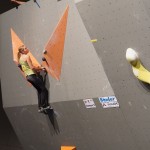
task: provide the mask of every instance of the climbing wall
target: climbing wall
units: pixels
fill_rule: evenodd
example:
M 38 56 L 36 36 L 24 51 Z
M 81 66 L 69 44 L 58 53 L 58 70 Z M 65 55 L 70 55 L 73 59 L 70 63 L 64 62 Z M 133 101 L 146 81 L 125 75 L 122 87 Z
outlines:
M 149 51 L 150 43 L 149 45 L 150 35 L 150 2 L 147 0 L 140 1 L 140 0 L 121 1 L 115 0 L 106 1 L 98 0 L 90 0 L 88 1 L 85 0 L 81 1 L 76 1 L 77 7 L 90 36 L 98 39 L 98 42 L 94 44 L 94 46 L 99 57 L 102 60 L 103 66 L 111 84 L 116 96 L 119 98 L 120 108 L 123 114 L 124 118 L 128 124 L 128 130 L 132 133 L 132 137 L 137 146 L 136 149 L 144 150 L 150 148 L 149 140 L 150 138 L 150 134 L 149 130 L 150 122 L 149 116 L 150 110 L 150 90 L 149 85 L 144 84 L 136 79 L 133 74 L 131 66 L 127 61 L 125 57 L 127 48 L 131 47 L 136 50 L 142 62 L 146 69 L 150 70 Z
M 16 133 L 24 148 L 25 149 L 37 149 L 39 150 L 44 149 L 48 150 L 49 148 L 54 149 L 60 149 L 60 145 L 72 145 L 80 147 L 83 149 L 87 149 L 88 147 L 77 139 L 76 138 L 82 139 L 86 137 L 89 142 L 90 138 L 86 135 L 90 134 L 85 132 L 85 130 L 81 131 L 80 127 L 84 129 L 87 123 L 90 129 L 93 121 L 88 119 L 88 115 L 92 117 L 93 113 L 87 110 L 82 99 L 89 98 L 93 98 L 98 108 L 102 108 L 97 97 L 104 96 L 108 96 L 115 95 L 110 85 L 100 60 L 90 40 L 91 40 L 82 21 L 73 1 L 44 1 L 38 1 L 39 6 L 31 1 L 22 5 L 18 9 L 14 9 L 6 13 L 1 16 L 1 35 L 2 35 L 0 48 L 2 53 L 1 58 L 1 62 L 2 66 L 8 66 L 6 67 L 2 67 L 3 71 L 1 73 L 2 81 L 3 105 L 10 121 Z M 69 3 L 69 9 L 66 32 L 60 80 L 58 81 L 50 76 L 47 79 L 46 85 L 49 91 L 49 100 L 55 111 L 49 116 L 37 113 L 37 93 L 33 87 L 29 87 L 25 80 L 20 73 L 13 61 L 10 29 L 12 28 L 38 61 L 42 63 L 42 58 L 44 47 L 54 30 L 67 5 Z M 84 120 L 83 124 L 79 122 Z M 68 131 L 68 127 L 70 127 L 70 131 Z
M 32 1 L 22 5 L 17 9 L 10 10 L 0 16 L 0 71 L 2 91 L 3 106 L 8 117 L 22 145 L 25 150 L 50 150 L 48 149 L 58 150 L 62 146 L 76 146 L 78 150 L 93 150 L 97 149 L 114 150 L 118 149 L 127 150 L 141 150 L 150 149 L 149 141 L 150 137 L 149 130 L 150 121 L 149 118 L 149 89 L 142 84 L 133 76 L 131 68 L 125 58 L 126 48 L 131 47 L 135 49 L 139 52 L 140 56 L 147 68 L 150 67 L 147 56 L 148 54 L 149 14 L 148 1 L 134 1 L 136 0 L 125 1 L 109 0 L 111 1 L 93 0 L 63 0 L 59 1 L 47 0 L 38 0 L 38 5 Z M 58 81 L 50 76 L 48 76 L 46 85 L 49 91 L 49 101 L 55 110 L 49 116 L 37 113 L 37 93 L 33 87 L 29 87 L 25 80 L 21 75 L 18 69 L 13 62 L 10 28 L 12 28 L 30 50 L 37 60 L 41 63 L 42 53 L 45 45 L 52 34 L 68 3 L 69 9 L 66 32 L 60 80 Z M 115 95 L 121 107 L 104 109 L 99 102 L 98 97 L 109 96 Z M 87 98 L 93 98 L 96 107 L 88 109 L 82 101 Z M 90 42 L 93 38 L 98 40 L 94 43 Z
M 76 8 L 73 2 L 74 1 L 46 2 L 39 1 L 40 8 L 36 4 L 32 2 L 26 3 L 20 6 L 18 10 L 14 9 L 9 12 L 7 12 L 1 16 L 2 20 L 2 29 L 1 34 L 6 36 L 7 40 L 4 38 L 2 38 L 2 42 L 1 49 L 6 49 L 8 50 L 3 52 L 2 64 L 7 67 L 3 67 L 2 77 L 6 79 L 2 81 L 2 87 L 9 90 L 4 90 L 4 106 L 20 106 L 24 105 L 37 104 L 36 95 L 33 88 L 27 88 L 25 81 L 21 76 L 20 78 L 20 73 L 16 67 L 12 62 L 12 50 L 10 28 L 12 28 L 22 41 L 30 50 L 34 57 L 41 63 L 44 48 L 49 38 L 50 38 L 68 3 L 69 2 L 70 7 L 68 17 L 65 42 L 60 79 L 61 80 L 57 81 L 49 76 L 47 83 L 50 94 L 50 102 L 54 102 L 75 100 L 87 98 L 93 98 L 101 96 L 105 96 L 114 95 L 113 91 L 110 85 L 100 61 L 94 48 L 91 42 L 90 43 L 90 38 L 87 32 Z M 9 80 L 10 82 L 15 81 L 18 81 L 11 85 L 7 82 Z M 13 102 L 9 97 L 10 94 L 14 100 Z M 9 61 L 5 61 L 5 57 L 7 57 Z M 18 19 L 14 21 L 15 17 Z M 5 19 L 10 17 L 10 19 Z M 9 45 L 5 43 L 10 43 Z

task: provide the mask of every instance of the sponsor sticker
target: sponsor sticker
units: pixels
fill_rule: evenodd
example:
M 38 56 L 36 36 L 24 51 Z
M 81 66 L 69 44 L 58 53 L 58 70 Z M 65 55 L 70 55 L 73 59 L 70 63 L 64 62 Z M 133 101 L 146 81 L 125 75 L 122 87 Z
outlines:
M 83 101 L 87 109 L 88 108 L 96 108 L 96 106 L 93 100 L 94 99 L 84 99 Z
M 115 107 L 119 107 L 119 104 L 116 97 L 114 96 L 110 96 L 108 97 L 99 97 L 99 100 L 102 105 L 103 108 L 110 108 Z

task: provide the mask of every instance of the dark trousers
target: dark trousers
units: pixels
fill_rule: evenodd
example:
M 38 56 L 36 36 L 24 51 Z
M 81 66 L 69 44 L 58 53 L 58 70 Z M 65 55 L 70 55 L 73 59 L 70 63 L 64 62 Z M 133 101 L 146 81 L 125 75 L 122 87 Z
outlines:
M 29 82 L 35 87 L 38 93 L 38 106 L 41 107 L 45 107 L 49 105 L 48 102 L 48 91 L 45 86 L 44 82 L 38 75 L 34 74 L 32 75 L 30 75 L 25 78 L 29 81 L 27 82 Z

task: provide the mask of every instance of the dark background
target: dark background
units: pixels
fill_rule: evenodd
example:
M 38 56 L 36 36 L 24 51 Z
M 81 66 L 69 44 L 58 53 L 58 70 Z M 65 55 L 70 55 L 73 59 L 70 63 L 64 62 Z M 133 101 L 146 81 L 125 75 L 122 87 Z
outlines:
M 22 148 L 18 139 L 8 119 L 4 111 L 2 103 L 2 99 L 1 84 L 1 78 L 0 80 L 0 149 L 3 150 L 22 150 Z M 0 3 L 0 14 L 1 14 L 13 8 L 18 6 L 18 5 L 14 3 L 9 0 L 1 0 Z
M 0 14 L 1 14 L 15 7 L 19 6 L 20 5 L 13 3 L 15 2 L 11 2 L 11 0 L 0 0 Z M 21 1 L 25 1 L 26 2 L 30 0 L 19 0 Z
M 2 104 L 2 99 L 1 86 L 0 87 L 0 150 L 22 150 L 22 148 L 18 139 L 8 119 L 3 109 Z M 1 81 L 0 80 L 0 85 L 1 85 Z

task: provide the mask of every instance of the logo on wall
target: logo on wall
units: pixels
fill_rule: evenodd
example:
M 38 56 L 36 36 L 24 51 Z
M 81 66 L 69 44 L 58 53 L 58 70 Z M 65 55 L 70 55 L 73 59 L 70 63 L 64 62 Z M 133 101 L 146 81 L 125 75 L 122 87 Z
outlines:
M 94 99 L 87 99 L 83 100 L 86 107 L 87 108 L 96 108 L 96 106 L 93 100 Z
M 102 105 L 103 108 L 110 108 L 115 107 L 119 107 L 119 104 L 116 97 L 114 96 L 110 96 L 108 97 L 99 97 L 99 100 Z

